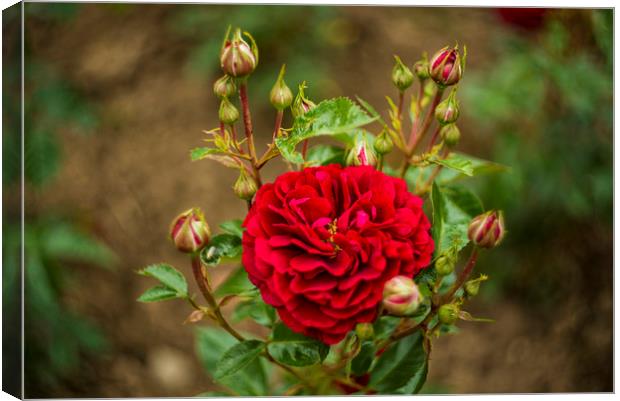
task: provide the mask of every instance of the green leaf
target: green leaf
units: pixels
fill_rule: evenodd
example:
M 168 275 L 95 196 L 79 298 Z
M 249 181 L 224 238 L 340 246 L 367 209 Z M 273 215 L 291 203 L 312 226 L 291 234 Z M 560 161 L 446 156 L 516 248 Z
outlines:
M 369 386 L 375 389 L 382 394 L 393 394 L 405 387 L 412 393 L 417 393 L 421 388 L 426 378 L 427 362 L 426 360 L 427 356 L 423 346 L 423 337 L 422 332 L 418 331 L 413 334 L 405 338 L 394 344 L 382 354 L 377 361 L 371 372 L 371 378 Z
M 248 364 L 247 366 L 231 376 L 220 380 L 220 383 L 235 390 L 230 390 L 234 395 L 251 396 L 269 395 L 268 374 L 270 367 L 264 360 L 257 358 Z M 228 333 L 216 328 L 201 328 L 196 329 L 196 350 L 198 357 L 206 371 L 210 372 L 214 372 L 218 361 L 225 351 L 238 342 L 232 337 Z
M 223 283 L 219 286 L 215 292 L 216 297 L 221 297 L 234 294 L 237 295 L 241 295 L 244 293 L 255 290 L 256 288 L 249 280 L 246 270 L 242 266 L 231 273 Z
M 387 124 L 382 118 L 375 108 L 369 103 L 363 99 L 358 96 L 356 96 L 357 101 L 361 104 L 364 109 L 370 114 L 372 118 L 374 118 L 380 122 L 384 127 L 387 127 Z
M 453 186 L 440 188 L 434 181 L 431 193 L 431 201 L 433 208 L 433 238 L 435 242 L 436 251 L 435 254 L 439 255 L 454 247 L 457 251 L 463 248 L 468 244 L 467 231 L 469 224 L 474 217 L 483 212 L 483 208 L 479 199 L 470 191 L 462 187 Z
M 217 149 L 218 148 L 202 147 L 198 147 L 200 148 L 195 148 L 190 151 L 190 157 L 192 161 L 195 161 L 207 158 L 209 155 L 222 154 L 221 150 Z
M 136 301 L 143 302 L 154 302 L 172 299 L 179 298 L 179 294 L 175 290 L 170 288 L 163 285 L 159 285 L 151 288 L 145 291 Z
M 244 368 L 257 358 L 265 348 L 265 343 L 257 340 L 246 340 L 234 345 L 223 354 L 217 363 L 214 378 L 217 380 L 221 380 L 230 376 Z
M 235 258 L 241 255 L 242 250 L 241 243 L 241 238 L 236 235 L 230 234 L 222 234 L 212 237 L 209 245 L 202 250 L 200 256 L 203 263 L 213 266 L 218 265 L 223 257 L 231 258 Z
M 115 254 L 104 244 L 98 241 L 87 234 L 82 232 L 70 224 L 53 220 L 44 226 L 41 232 L 41 245 L 43 252 L 46 257 L 57 259 L 83 262 L 103 267 L 109 267 L 115 262 L 116 258 Z
M 441 165 L 448 168 L 455 170 L 468 176 L 473 176 L 473 166 L 471 160 L 470 160 L 462 155 L 455 153 L 450 153 L 447 158 L 443 159 L 439 157 L 435 156 L 428 159 L 430 162 Z
M 27 131 L 24 140 L 24 159 L 25 169 L 24 173 L 26 181 L 38 186 L 45 184 L 55 175 L 60 165 L 61 152 L 59 143 L 52 133 L 43 131 Z
M 244 229 L 242 226 L 243 222 L 241 219 L 234 219 L 236 220 L 232 220 L 221 223 L 219 226 L 221 229 L 228 233 L 238 237 L 238 238 L 242 238 L 243 233 Z
M 294 332 L 282 323 L 278 323 L 274 328 L 272 337 L 272 341 L 268 345 L 268 350 L 274 359 L 281 363 L 291 366 L 307 366 L 322 362 L 329 352 L 329 346 L 319 341 Z
M 402 319 L 397 317 L 391 316 L 382 316 L 377 319 L 373 325 L 376 339 L 387 339 L 398 325 Z
M 167 287 L 177 292 L 179 297 L 188 297 L 188 284 L 183 274 L 168 264 L 161 263 L 151 265 L 138 272 L 141 275 L 152 277 L 158 280 Z
M 301 142 L 307 139 L 319 136 L 348 133 L 353 131 L 376 120 L 376 118 L 372 118 L 350 99 L 342 97 L 323 101 L 314 108 L 304 115 L 296 118 L 292 130 L 288 136 L 284 136 L 276 139 L 276 144 L 282 155 L 291 162 L 296 163 L 302 163 L 304 160 L 300 153 L 295 150 L 296 146 Z
M 317 145 L 310 148 L 306 157 L 306 161 L 313 165 L 326 165 L 335 163 L 343 165 L 344 163 L 345 152 L 343 148 L 335 146 L 329 145 Z
M 502 164 L 485 160 L 461 153 L 452 153 L 450 156 L 456 160 L 461 160 L 462 163 L 467 165 L 467 173 L 456 168 L 449 167 L 448 169 L 442 169 L 437 178 L 437 181 L 441 184 L 445 184 L 474 176 L 500 173 L 510 171 L 509 167 Z M 469 163 L 464 162 L 464 160 L 468 161 Z M 468 171 L 472 174 L 467 174 Z
M 373 341 L 365 341 L 362 345 L 360 351 L 356 357 L 352 360 L 351 367 L 351 371 L 356 375 L 362 375 L 368 372 L 376 353 L 375 347 Z
M 249 317 L 261 325 L 269 328 L 273 327 L 276 320 L 276 313 L 275 308 L 265 303 L 259 295 L 249 300 L 239 303 L 234 310 L 232 317 L 233 321 L 238 322 Z
M 418 394 L 421 390 L 426 380 L 428 372 L 428 363 L 425 361 L 422 368 L 418 369 L 416 372 L 406 385 L 394 391 L 394 394 Z

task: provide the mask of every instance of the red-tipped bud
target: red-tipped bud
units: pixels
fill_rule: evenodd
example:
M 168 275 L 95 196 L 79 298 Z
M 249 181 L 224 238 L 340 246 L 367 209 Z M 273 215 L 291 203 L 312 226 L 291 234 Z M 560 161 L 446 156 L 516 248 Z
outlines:
M 233 190 L 236 195 L 240 198 L 246 200 L 251 200 L 258 188 L 255 180 L 250 176 L 246 173 L 245 169 L 241 169 L 240 174 L 233 186 Z
M 459 316 L 460 309 L 458 305 L 454 304 L 445 304 L 440 307 L 438 311 L 438 318 L 441 323 L 450 325 L 455 323 Z
M 456 146 L 460 139 L 461 134 L 459 129 L 456 124 L 452 123 L 441 127 L 440 131 L 440 135 L 442 139 L 447 146 L 451 148 Z
M 214 94 L 219 98 L 224 98 L 224 97 L 228 98 L 233 96 L 236 92 L 236 86 L 233 78 L 227 75 L 223 76 L 214 82 L 213 88 Z
M 444 125 L 454 123 L 458 119 L 460 112 L 458 99 L 457 101 L 456 96 L 456 90 L 452 90 L 449 97 L 439 103 L 435 110 L 435 117 L 441 125 Z
M 286 84 L 283 79 L 285 71 L 285 66 L 283 65 L 277 80 L 270 92 L 270 101 L 273 106 L 278 110 L 283 110 L 291 105 L 293 100 L 293 95 L 290 89 Z
M 246 33 L 252 43 L 251 45 L 244 40 L 240 29 L 236 29 L 231 40 L 228 31 L 220 53 L 220 59 L 221 67 L 226 74 L 236 78 L 244 77 L 252 73 L 258 64 L 258 51 L 256 46 L 250 35 Z
M 349 166 L 376 166 L 377 162 L 377 157 L 374 150 L 369 146 L 365 139 L 363 139 L 356 142 L 355 146 L 350 150 L 345 160 L 345 164 Z
M 435 53 L 435 54 L 431 59 L 429 65 L 429 75 L 439 86 L 448 86 L 456 84 L 461 79 L 462 71 L 461 58 L 457 47 L 451 48 L 447 46 Z
M 298 89 L 298 93 L 293 102 L 291 106 L 291 110 L 293 117 L 297 118 L 305 114 L 315 107 L 316 107 L 316 104 L 305 97 L 304 89 L 308 88 L 305 81 L 300 84 Z
M 394 57 L 396 62 L 393 68 L 392 73 L 392 81 L 395 86 L 402 92 L 411 86 L 413 82 L 414 76 L 411 70 L 403 63 L 399 57 L 395 55 Z
M 230 125 L 234 124 L 239 118 L 240 114 L 236 107 L 225 97 L 221 101 L 218 116 L 220 121 L 225 124 Z
M 401 276 L 396 276 L 386 282 L 383 292 L 383 305 L 386 311 L 393 315 L 402 316 L 410 315 L 417 310 L 423 298 L 416 284 L 411 278 L 400 275 Z
M 177 249 L 182 252 L 189 253 L 193 253 L 199 251 L 208 244 L 210 236 L 210 230 L 202 212 L 199 208 L 192 208 L 182 213 L 173 220 L 170 229 L 170 237 Z
M 476 246 L 484 248 L 492 248 L 500 244 L 505 234 L 503 214 L 502 211 L 492 210 L 475 217 L 470 224 L 468 230 L 468 237 Z

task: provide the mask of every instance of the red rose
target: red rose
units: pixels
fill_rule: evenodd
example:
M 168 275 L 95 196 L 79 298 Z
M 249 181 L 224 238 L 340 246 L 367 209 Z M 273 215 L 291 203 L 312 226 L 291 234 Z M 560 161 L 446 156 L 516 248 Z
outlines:
M 396 275 L 413 277 L 430 263 L 434 244 L 429 232 L 430 224 L 422 209 L 422 199 L 409 193 L 403 180 L 388 176 L 369 166 L 349 167 L 330 165 L 310 168 L 280 175 L 273 184 L 262 185 L 244 222 L 243 247 L 243 263 L 251 281 L 260 289 L 264 301 L 276 308 L 282 321 L 293 330 L 329 344 L 338 343 L 358 323 L 375 321 L 385 282 Z

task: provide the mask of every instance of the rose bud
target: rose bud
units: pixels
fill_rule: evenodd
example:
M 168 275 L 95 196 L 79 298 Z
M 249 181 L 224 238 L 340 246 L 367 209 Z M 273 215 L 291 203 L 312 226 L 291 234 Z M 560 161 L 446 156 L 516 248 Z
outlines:
M 461 134 L 459 129 L 456 124 L 452 123 L 441 127 L 440 131 L 440 135 L 442 139 L 447 146 L 451 148 L 455 147 L 458 143 L 460 139 Z
M 219 98 L 228 98 L 233 96 L 236 92 L 236 86 L 234 82 L 233 78 L 227 75 L 223 76 L 214 82 L 213 88 L 214 94 Z
M 270 92 L 270 101 L 273 106 L 279 111 L 283 110 L 291 105 L 293 100 L 293 95 L 289 87 L 285 83 L 283 78 L 285 71 L 285 65 L 283 65 L 281 69 L 277 80 Z
M 374 149 L 377 154 L 381 155 L 386 154 L 392 151 L 393 147 L 393 142 L 389 135 L 388 135 L 386 130 L 383 130 L 376 139 L 374 143 Z
M 392 72 L 392 81 L 395 86 L 402 92 L 403 92 L 412 85 L 414 77 L 410 69 L 405 65 L 403 63 L 399 57 L 395 55 L 396 64 L 394 66 Z
M 344 163 L 348 166 L 376 166 L 377 162 L 377 157 L 373 149 L 369 147 L 365 139 L 359 140 L 349 152 Z
M 475 217 L 470 224 L 468 230 L 468 237 L 476 246 L 484 248 L 492 248 L 498 245 L 503 239 L 505 232 L 503 215 L 502 211 L 492 210 Z
M 440 307 L 438 311 L 438 318 L 441 323 L 450 325 L 455 323 L 458 318 L 459 313 L 461 309 L 455 304 L 445 304 Z
M 247 173 L 243 167 L 240 171 L 240 174 L 233 186 L 233 192 L 240 198 L 248 201 L 252 199 L 257 190 L 257 185 L 255 180 L 247 174 Z
M 291 106 L 291 111 L 294 118 L 300 117 L 305 114 L 316 106 L 316 104 L 305 97 L 304 89 L 308 88 L 305 81 L 299 85 L 298 93 L 293 102 Z
M 230 125 L 234 124 L 239 118 L 240 114 L 236 107 L 224 96 L 221 101 L 218 115 L 221 122 L 225 124 Z
M 441 125 L 445 125 L 453 123 L 458 119 L 460 112 L 459 107 L 459 103 L 456 99 L 456 90 L 452 90 L 452 91 L 449 97 L 438 104 L 435 111 L 435 117 Z
M 418 78 L 422 81 L 423 81 L 429 78 L 429 63 L 426 54 L 425 54 L 423 59 L 416 62 L 413 67 L 413 71 Z
M 178 215 L 173 221 L 170 228 L 170 237 L 178 250 L 187 253 L 193 253 L 199 251 L 208 244 L 210 236 L 210 230 L 202 212 L 199 208 L 192 208 Z
M 439 86 L 448 86 L 456 84 L 461 79 L 462 71 L 461 58 L 457 47 L 451 48 L 447 46 L 440 50 L 431 58 L 429 66 L 429 75 Z
M 456 261 L 455 258 L 450 255 L 440 255 L 435 262 L 435 268 L 437 272 L 440 276 L 445 276 L 451 274 L 454 270 L 455 265 Z
M 413 279 L 400 275 L 394 277 L 386 282 L 383 291 L 383 306 L 390 314 L 398 316 L 405 316 L 414 313 L 418 308 L 423 298 L 418 288 Z
M 464 288 L 467 295 L 470 297 L 476 296 L 478 294 L 480 286 L 480 281 L 478 280 L 471 280 L 473 281 L 469 281 L 464 284 Z
M 472 297 L 477 295 L 479 291 L 480 285 L 480 283 L 487 280 L 489 276 L 483 275 L 482 274 L 479 278 L 472 280 L 467 281 L 464 285 L 464 290 L 468 297 Z
M 366 340 L 370 340 L 374 338 L 374 328 L 372 324 L 370 323 L 358 323 L 355 328 L 355 331 L 358 338 L 363 341 Z
M 228 31 L 220 53 L 220 59 L 221 67 L 225 73 L 233 77 L 244 77 L 252 73 L 258 64 L 258 51 L 253 39 L 251 47 L 242 37 L 241 30 L 237 28 L 230 41 Z M 248 37 L 252 38 L 246 33 Z

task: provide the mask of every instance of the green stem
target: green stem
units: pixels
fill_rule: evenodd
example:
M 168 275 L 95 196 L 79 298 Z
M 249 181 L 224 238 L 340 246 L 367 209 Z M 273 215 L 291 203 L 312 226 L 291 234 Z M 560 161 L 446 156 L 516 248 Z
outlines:
M 207 303 L 213 312 L 220 326 L 228 332 L 239 341 L 243 341 L 246 339 L 230 326 L 223 316 L 212 293 L 211 293 L 207 278 L 204 275 L 202 271 L 202 264 L 198 254 L 191 254 L 191 260 L 192 270 L 196 281 L 201 292 Z
M 404 91 L 399 91 L 399 99 L 397 113 L 397 117 L 398 119 L 401 123 L 401 128 L 402 126 L 402 111 L 404 103 Z M 401 130 L 402 132 L 402 127 Z
M 257 166 L 258 164 L 253 134 L 253 130 L 249 105 L 247 90 L 247 84 L 245 81 L 240 84 L 239 91 L 240 99 L 242 107 L 243 117 L 246 137 L 248 142 L 248 151 L 251 157 L 253 173 L 259 188 L 262 186 L 262 181 L 259 170 Z
M 283 116 L 283 110 L 278 110 L 276 116 L 274 131 L 273 133 L 272 140 L 273 142 L 277 138 L 281 127 Z
M 453 296 L 456 292 L 465 282 L 469 277 L 477 261 L 478 253 L 478 247 L 474 247 L 467 263 L 465 267 L 458 276 L 457 280 L 446 294 L 438 298 L 438 304 L 441 305 L 451 302 Z
M 458 276 L 457 280 L 448 292 L 443 296 L 438 296 L 434 297 L 431 307 L 431 310 L 424 320 L 420 323 L 409 328 L 396 332 L 396 331 L 386 340 L 378 345 L 378 349 L 386 348 L 395 342 L 411 334 L 420 329 L 425 330 L 430 322 L 432 320 L 440 306 L 452 302 L 454 294 L 464 283 L 470 275 L 477 260 L 478 252 L 478 248 L 474 248 L 465 267 Z
M 409 157 L 414 154 L 417 147 L 423 138 L 429 127 L 433 119 L 434 113 L 437 106 L 441 100 L 445 89 L 440 87 L 438 89 L 420 130 L 416 130 L 416 135 L 413 144 L 410 144 L 410 148 Z

